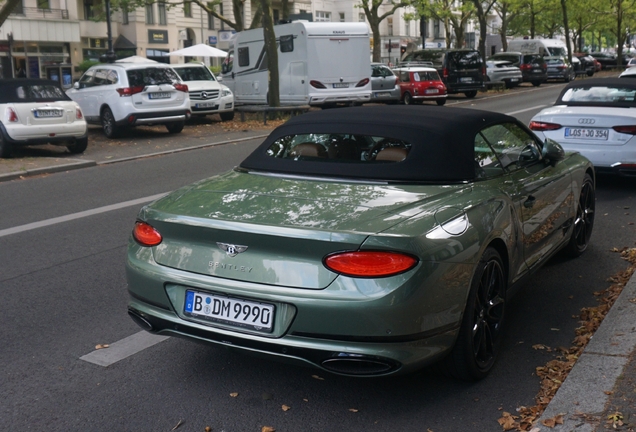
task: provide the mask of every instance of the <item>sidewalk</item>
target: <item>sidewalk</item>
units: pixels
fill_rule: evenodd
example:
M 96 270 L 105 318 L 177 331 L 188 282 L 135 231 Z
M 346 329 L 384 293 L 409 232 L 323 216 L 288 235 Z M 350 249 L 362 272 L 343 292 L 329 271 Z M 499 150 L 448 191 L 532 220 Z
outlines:
M 87 150 L 82 154 L 76 155 L 69 153 L 66 148 L 51 145 L 20 147 L 14 149 L 10 158 L 0 159 L 0 182 L 12 180 L 30 176 L 46 174 L 139 158 L 253 139 L 263 139 L 282 121 L 269 121 L 266 127 L 261 120 L 219 122 L 213 117 L 190 120 L 180 134 L 168 134 L 165 126 L 139 127 L 126 131 L 126 138 L 111 140 L 105 137 L 99 126 L 89 126 L 89 142 Z
M 636 273 L 627 284 L 562 385 L 542 415 L 535 423 L 532 432 L 599 432 L 607 430 L 636 432 Z M 199 148 L 264 138 L 282 121 L 271 121 L 265 126 L 258 120 L 242 122 L 236 121 L 223 123 L 207 118 L 189 122 L 183 132 L 175 135 L 168 134 L 164 126 L 138 128 L 129 130 L 125 140 L 110 140 L 104 137 L 100 127 L 89 126 L 89 146 L 83 155 L 72 155 L 64 148 L 49 145 L 15 149 L 11 158 L 0 160 L 0 182 L 32 176 L 64 171 Z M 552 428 L 542 425 L 543 421 L 553 420 L 558 417 L 563 418 L 563 423 Z

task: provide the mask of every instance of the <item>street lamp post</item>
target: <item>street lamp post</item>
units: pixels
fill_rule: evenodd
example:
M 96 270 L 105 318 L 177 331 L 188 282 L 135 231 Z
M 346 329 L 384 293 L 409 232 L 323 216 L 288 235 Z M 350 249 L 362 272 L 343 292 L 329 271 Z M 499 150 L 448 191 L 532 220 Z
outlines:
M 111 26 L 111 21 L 110 0 L 105 0 L 105 7 L 107 26 L 107 45 L 108 49 L 107 53 L 100 56 L 100 61 L 103 63 L 112 63 L 116 60 L 116 56 L 113 50 L 113 46 Z

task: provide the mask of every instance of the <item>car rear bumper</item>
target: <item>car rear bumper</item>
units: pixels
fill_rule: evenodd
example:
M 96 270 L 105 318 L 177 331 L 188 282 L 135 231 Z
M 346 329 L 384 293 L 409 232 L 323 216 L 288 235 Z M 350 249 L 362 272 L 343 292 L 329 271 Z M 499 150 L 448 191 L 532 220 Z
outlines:
M 521 75 L 523 76 L 523 82 L 542 82 L 547 81 L 548 77 L 547 73 L 541 73 L 525 72 Z
M 12 128 L 9 133 L 4 124 L 0 123 L 0 130 L 4 140 L 14 146 L 19 145 L 55 144 L 62 143 L 66 144 L 75 142 L 76 140 L 87 139 L 88 133 L 86 123 L 82 122 L 76 122 L 77 124 L 74 123 L 55 126 L 48 125 L 44 126 L 24 126 Z
M 192 115 L 189 109 L 182 110 L 177 110 L 157 112 L 131 113 L 127 114 L 123 119 L 116 122 L 117 126 L 129 126 L 144 125 L 161 124 L 186 121 Z
M 190 105 L 192 114 L 213 114 L 223 112 L 230 112 L 234 110 L 234 104 L 233 97 L 227 97 L 209 101 L 197 100 L 190 99 Z M 199 107 L 199 105 L 203 103 L 213 103 L 213 107 Z

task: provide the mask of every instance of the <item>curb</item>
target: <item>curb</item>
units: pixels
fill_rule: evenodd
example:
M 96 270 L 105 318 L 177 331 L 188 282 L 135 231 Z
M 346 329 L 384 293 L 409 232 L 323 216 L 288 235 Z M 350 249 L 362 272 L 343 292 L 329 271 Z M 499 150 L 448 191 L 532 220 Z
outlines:
M 139 155 L 104 161 L 86 160 L 58 165 L 54 165 L 22 171 L 18 171 L 5 174 L 0 174 L 0 182 L 14 180 L 20 178 L 66 171 L 96 166 L 106 165 L 116 163 L 170 154 L 216 146 L 266 138 L 270 134 L 262 134 L 249 137 L 233 139 L 217 142 L 203 144 L 158 152 Z
M 585 415 L 598 415 L 603 413 L 617 380 L 622 374 L 631 354 L 636 349 L 636 328 L 634 324 L 636 313 L 636 304 L 632 301 L 636 296 L 636 273 L 634 273 L 588 344 L 554 397 L 550 402 L 542 415 L 535 423 L 532 432 L 592 432 L 596 430 L 597 425 L 585 422 Z M 541 421 L 553 418 L 559 414 L 563 414 L 563 424 L 550 428 L 543 425 Z

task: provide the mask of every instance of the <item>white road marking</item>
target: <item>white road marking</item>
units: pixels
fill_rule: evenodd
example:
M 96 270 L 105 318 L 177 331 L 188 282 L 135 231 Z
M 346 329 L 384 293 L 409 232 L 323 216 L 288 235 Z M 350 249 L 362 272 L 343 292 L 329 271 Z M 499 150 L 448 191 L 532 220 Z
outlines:
M 536 106 L 524 109 L 506 113 L 507 115 L 511 115 L 512 116 L 521 113 L 534 110 L 543 108 L 547 106 L 548 105 L 538 105 L 540 106 Z
M 165 193 L 155 195 L 119 203 L 80 212 L 23 225 L 1 230 L 0 231 L 0 237 L 6 236 L 27 231 L 74 220 L 128 207 L 138 205 L 158 199 L 166 195 Z
M 114 343 L 110 344 L 108 348 L 99 349 L 80 357 L 80 359 L 100 366 L 107 367 L 115 363 L 139 352 L 163 341 L 170 337 L 166 336 L 154 335 L 145 331 L 141 331 Z

